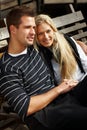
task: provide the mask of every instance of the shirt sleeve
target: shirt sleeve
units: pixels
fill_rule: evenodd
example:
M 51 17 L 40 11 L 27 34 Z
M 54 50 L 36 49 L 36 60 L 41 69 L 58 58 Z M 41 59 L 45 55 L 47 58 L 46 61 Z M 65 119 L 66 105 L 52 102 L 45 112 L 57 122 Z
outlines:
M 7 71 L 9 72 L 2 71 L 4 72 L 0 72 L 0 90 L 1 94 L 5 95 L 4 96 L 15 112 L 18 113 L 18 114 L 21 118 L 23 120 L 23 122 L 26 117 L 26 115 L 28 108 L 30 100 L 30 98 L 24 89 L 23 79 L 21 77 L 21 75 L 20 75 L 15 72 Z

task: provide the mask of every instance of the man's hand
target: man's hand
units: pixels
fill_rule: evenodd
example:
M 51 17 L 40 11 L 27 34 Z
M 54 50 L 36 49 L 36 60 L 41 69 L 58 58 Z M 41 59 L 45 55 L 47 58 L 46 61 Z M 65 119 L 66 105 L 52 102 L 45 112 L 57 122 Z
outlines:
M 87 46 L 84 42 L 77 40 L 76 42 L 81 46 L 86 55 L 87 55 Z

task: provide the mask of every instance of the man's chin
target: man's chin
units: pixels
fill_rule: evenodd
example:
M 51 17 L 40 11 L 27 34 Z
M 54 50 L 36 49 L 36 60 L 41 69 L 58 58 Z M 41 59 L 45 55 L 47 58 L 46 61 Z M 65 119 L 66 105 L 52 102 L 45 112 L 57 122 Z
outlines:
M 29 42 L 28 45 L 33 45 L 33 42 Z

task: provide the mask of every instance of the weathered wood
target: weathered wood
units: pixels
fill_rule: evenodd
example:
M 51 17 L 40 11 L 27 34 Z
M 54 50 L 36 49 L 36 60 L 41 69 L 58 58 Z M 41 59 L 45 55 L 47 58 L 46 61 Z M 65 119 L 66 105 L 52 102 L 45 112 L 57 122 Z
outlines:
M 43 0 L 44 2 L 44 4 L 57 4 L 62 3 L 60 4 L 69 3 L 74 3 L 74 0 Z M 87 3 L 87 0 L 77 0 L 77 3 Z
M 80 39 L 84 37 L 87 37 L 87 31 L 85 32 L 83 32 L 76 35 L 74 35 L 72 36 L 76 39 Z M 87 40 L 87 39 L 86 38 L 86 40 Z
M 53 18 L 53 20 L 57 28 L 67 25 L 78 22 L 82 20 L 84 20 L 83 13 L 82 15 L 81 11 L 76 11 L 78 12 L 71 13 L 57 17 Z
M 53 18 L 53 22 L 54 22 L 59 31 L 65 34 L 69 34 L 74 38 L 77 40 L 79 39 L 80 40 L 85 41 L 83 42 L 87 43 L 87 25 L 85 21 L 84 17 L 81 11 L 78 11 L 74 12 L 64 15 Z
M 79 23 L 69 27 L 62 29 L 60 29 L 60 32 L 65 33 L 63 34 L 68 33 L 75 31 L 79 29 L 82 29 L 86 27 L 87 26 L 85 22 L 83 23 Z
M 44 4 L 53 4 L 66 3 L 73 3 L 73 0 L 44 0 Z

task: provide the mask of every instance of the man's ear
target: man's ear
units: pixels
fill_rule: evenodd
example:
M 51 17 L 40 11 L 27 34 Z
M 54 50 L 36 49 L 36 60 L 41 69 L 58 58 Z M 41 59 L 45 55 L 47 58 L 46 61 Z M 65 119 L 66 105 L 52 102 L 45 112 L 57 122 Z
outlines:
M 16 27 L 13 25 L 11 25 L 10 28 L 10 32 L 12 33 L 16 33 Z

